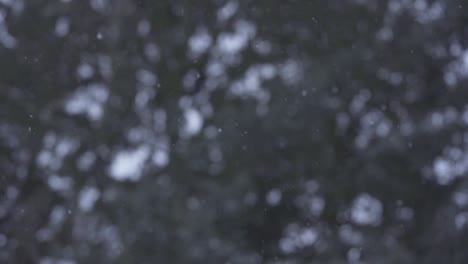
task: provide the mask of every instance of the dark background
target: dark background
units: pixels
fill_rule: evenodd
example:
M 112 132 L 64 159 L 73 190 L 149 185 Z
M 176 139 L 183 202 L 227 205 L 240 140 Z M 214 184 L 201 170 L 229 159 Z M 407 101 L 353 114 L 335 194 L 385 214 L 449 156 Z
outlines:
M 362 0 L 267 0 L 192 0 L 1 0 L 0 5 L 0 263 L 70 264 L 75 263 L 288 263 L 468 263 L 468 152 L 468 5 L 467 1 L 397 0 L 380 1 Z

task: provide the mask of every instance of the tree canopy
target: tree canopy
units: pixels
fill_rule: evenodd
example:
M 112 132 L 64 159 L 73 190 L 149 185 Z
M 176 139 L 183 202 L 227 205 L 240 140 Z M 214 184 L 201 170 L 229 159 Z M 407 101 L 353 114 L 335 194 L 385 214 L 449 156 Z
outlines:
M 156 1 L 144 0 L 35 0 L 0 0 L 0 262 L 53 264 L 86 263 L 292 263 L 467 263 L 468 219 L 468 7 L 465 1 L 420 0 L 347 1 L 251 0 Z

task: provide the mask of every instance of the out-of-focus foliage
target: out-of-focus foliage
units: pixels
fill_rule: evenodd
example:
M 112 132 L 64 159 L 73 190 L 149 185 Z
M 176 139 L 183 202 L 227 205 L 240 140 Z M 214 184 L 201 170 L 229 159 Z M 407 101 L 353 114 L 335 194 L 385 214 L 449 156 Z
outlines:
M 166 1 L 138 0 L 0 0 L 0 263 L 12 263 L 318 263 L 467 263 L 468 185 L 468 89 L 468 4 L 463 1 L 420 0 L 353 1 L 241 0 Z

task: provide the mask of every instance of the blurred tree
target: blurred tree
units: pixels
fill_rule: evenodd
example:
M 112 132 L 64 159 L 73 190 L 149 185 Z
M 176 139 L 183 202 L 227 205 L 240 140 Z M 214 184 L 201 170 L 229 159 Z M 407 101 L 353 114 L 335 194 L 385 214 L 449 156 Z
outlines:
M 466 6 L 462 1 L 394 0 L 375 2 L 363 0 L 343 1 L 198 1 L 100 0 L 22 1 L 0 1 L 0 152 L 0 263 L 456 263 L 468 262 L 465 250 L 468 197 L 467 164 L 468 91 L 464 89 L 468 72 L 466 35 L 468 31 Z

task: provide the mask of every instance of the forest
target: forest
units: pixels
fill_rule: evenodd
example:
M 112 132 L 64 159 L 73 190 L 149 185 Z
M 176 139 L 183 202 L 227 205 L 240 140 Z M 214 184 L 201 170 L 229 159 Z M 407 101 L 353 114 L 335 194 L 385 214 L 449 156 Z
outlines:
M 468 2 L 457 0 L 107 0 L 0 0 L 0 263 L 77 264 L 81 263 L 306 264 L 452 264 L 468 264 L 468 41 Z

